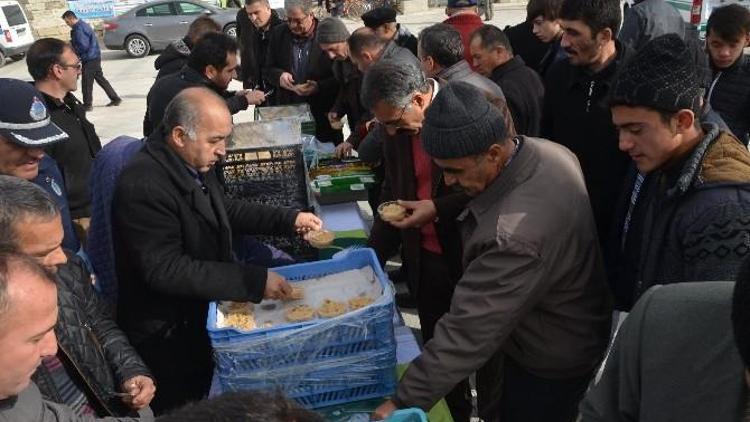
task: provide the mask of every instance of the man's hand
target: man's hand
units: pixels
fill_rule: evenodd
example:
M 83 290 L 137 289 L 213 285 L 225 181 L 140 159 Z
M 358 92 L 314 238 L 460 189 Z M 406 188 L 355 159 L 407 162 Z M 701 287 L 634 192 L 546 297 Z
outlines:
M 288 72 L 283 72 L 285 73 L 282 73 L 279 79 L 279 84 L 281 88 L 291 91 L 295 91 L 294 78 L 292 74 Z
M 379 406 L 373 413 L 370 420 L 384 420 L 388 418 L 394 411 L 399 410 L 395 403 L 391 400 L 387 400 Z
M 296 91 L 299 96 L 309 96 L 314 94 L 318 92 L 318 86 L 317 82 L 312 80 L 308 80 L 305 84 L 296 85 Z
M 300 212 L 297 216 L 295 222 L 295 230 L 299 233 L 303 234 L 312 231 L 317 231 L 321 230 L 323 225 L 321 219 L 311 213 L 304 212 Z
M 336 146 L 335 150 L 335 154 L 336 158 L 340 158 L 349 157 L 353 148 L 352 144 L 349 143 L 345 141 Z
M 264 299 L 284 299 L 288 297 L 292 294 L 292 288 L 289 284 L 283 277 L 276 273 L 268 271 L 264 295 Z
M 398 200 L 397 202 L 407 210 L 407 215 L 403 220 L 392 222 L 390 224 L 400 229 L 413 228 L 419 228 L 434 221 L 437 215 L 437 211 L 433 201 L 432 200 L 406 201 Z
M 122 398 L 123 402 L 133 409 L 139 410 L 147 406 L 153 399 L 156 391 L 156 387 L 153 380 L 149 377 L 140 375 L 129 379 L 122 384 L 122 391 L 131 395 Z
M 260 90 L 247 90 L 244 95 L 250 105 L 258 105 L 265 101 L 266 97 L 264 92 Z

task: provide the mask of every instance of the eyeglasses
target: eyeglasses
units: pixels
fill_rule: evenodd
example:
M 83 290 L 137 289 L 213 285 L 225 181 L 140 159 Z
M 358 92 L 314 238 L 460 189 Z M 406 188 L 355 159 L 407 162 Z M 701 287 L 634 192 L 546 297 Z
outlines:
M 409 105 L 409 102 L 402 107 L 400 114 L 398 118 L 387 121 L 383 121 L 379 120 L 376 118 L 375 120 L 380 124 L 386 127 L 389 127 L 394 129 L 398 129 L 402 120 L 403 116 L 405 113 L 405 111 Z
M 72 68 L 77 70 L 81 70 L 82 68 L 82 62 L 78 62 L 74 64 L 69 64 L 57 63 L 57 65 L 61 67 L 66 69 L 68 68 Z

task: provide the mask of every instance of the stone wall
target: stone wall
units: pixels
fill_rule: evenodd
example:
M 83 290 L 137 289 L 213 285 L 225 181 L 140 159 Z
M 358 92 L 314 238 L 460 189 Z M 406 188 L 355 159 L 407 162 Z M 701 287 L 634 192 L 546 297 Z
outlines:
M 26 13 L 33 31 L 35 38 L 52 37 L 68 40 L 70 30 L 65 24 L 61 18 L 62 14 L 68 9 L 67 0 L 19 0 Z

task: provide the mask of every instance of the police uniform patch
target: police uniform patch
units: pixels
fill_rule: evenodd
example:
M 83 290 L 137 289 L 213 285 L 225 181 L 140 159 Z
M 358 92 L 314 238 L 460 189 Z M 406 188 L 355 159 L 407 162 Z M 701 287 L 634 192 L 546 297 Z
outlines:
M 32 103 L 30 110 L 30 117 L 36 121 L 44 120 L 47 116 L 47 110 L 44 104 L 39 98 L 35 96 Z
M 62 196 L 62 190 L 60 186 L 58 185 L 54 179 L 51 179 L 50 181 L 50 185 L 53 190 L 58 196 Z

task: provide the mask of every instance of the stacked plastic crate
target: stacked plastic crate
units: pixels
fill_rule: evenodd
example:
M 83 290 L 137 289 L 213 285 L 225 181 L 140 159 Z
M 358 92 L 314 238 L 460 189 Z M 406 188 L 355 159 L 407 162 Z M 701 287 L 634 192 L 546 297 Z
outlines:
M 209 309 L 207 327 L 214 350 L 217 372 L 224 391 L 251 390 L 272 390 L 279 389 L 305 406 L 314 408 L 373 398 L 383 397 L 393 393 L 396 383 L 396 345 L 393 328 L 394 311 L 393 288 L 382 270 L 372 249 L 358 249 L 333 259 L 278 268 L 274 270 L 292 282 L 322 277 L 327 275 L 371 266 L 384 293 L 370 305 L 334 318 L 245 331 L 232 328 L 217 328 L 217 303 L 212 303 Z

